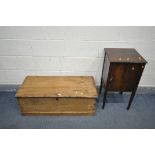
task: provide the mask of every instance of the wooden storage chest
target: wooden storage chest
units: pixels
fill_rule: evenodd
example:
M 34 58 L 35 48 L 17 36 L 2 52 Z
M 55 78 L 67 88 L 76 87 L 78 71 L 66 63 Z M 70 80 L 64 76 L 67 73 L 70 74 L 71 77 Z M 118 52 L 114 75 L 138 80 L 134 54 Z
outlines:
M 19 102 L 21 113 L 24 115 L 94 115 L 95 113 L 96 104 L 97 92 L 95 84 L 93 77 L 89 76 L 29 76 L 27 77 L 26 77 L 23 83 L 16 93 L 16 96 Z

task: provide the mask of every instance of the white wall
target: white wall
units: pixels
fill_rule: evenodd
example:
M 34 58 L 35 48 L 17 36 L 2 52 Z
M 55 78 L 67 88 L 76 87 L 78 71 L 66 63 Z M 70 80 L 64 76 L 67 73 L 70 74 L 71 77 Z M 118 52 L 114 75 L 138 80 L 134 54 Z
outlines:
M 155 86 L 155 27 L 0 27 L 0 84 L 21 84 L 25 76 L 30 75 L 94 75 L 97 85 L 99 85 L 101 73 L 103 57 L 103 49 L 110 47 L 117 47 L 136 48 L 138 51 L 148 62 L 141 80 L 140 83 L 141 86 Z

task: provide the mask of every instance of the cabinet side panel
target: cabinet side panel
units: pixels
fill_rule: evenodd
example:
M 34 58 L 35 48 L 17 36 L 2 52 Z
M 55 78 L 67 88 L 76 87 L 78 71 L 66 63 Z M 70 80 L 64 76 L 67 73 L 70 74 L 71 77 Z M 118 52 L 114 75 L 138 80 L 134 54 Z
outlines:
M 109 70 L 110 64 L 109 60 L 106 54 L 105 56 L 105 60 L 104 64 L 103 68 L 104 66 L 103 73 L 103 78 L 104 86 L 106 86 L 108 77 Z

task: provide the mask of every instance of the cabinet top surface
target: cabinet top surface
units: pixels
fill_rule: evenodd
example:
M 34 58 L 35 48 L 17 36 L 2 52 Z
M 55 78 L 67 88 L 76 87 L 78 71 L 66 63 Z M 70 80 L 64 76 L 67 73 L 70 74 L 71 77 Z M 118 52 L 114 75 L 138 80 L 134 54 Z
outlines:
M 135 49 L 131 48 L 105 48 L 105 51 L 107 55 L 110 62 L 115 62 L 122 63 L 120 62 L 129 63 L 147 63 L 147 62 Z
M 97 96 L 97 92 L 95 84 L 94 78 L 90 76 L 27 76 L 24 81 L 20 88 L 18 90 L 16 94 L 16 97 L 79 97 L 92 98 L 96 98 Z

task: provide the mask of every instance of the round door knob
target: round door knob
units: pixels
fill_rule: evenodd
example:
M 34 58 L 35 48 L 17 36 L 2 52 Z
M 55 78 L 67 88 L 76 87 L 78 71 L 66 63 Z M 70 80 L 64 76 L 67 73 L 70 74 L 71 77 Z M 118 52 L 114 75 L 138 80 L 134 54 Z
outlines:
M 135 70 L 134 66 L 133 68 L 132 66 L 132 70 Z
M 113 77 L 111 77 L 110 80 L 110 82 L 115 78 Z
M 142 66 L 142 70 L 144 67 L 145 66 Z

